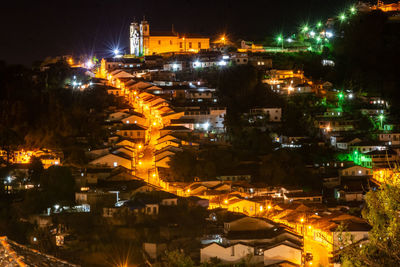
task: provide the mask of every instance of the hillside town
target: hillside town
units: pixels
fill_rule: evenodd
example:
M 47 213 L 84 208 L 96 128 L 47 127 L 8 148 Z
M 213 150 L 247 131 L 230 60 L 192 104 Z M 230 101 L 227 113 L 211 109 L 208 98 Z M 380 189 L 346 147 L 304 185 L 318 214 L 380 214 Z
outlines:
M 5 74 L 15 71 L 2 64 L 0 80 L 5 89 L 2 95 L 0 151 L 1 183 L 0 266 L 368 266 L 343 264 L 352 252 L 370 245 L 376 230 L 365 210 L 373 210 L 373 194 L 399 185 L 397 164 L 400 156 L 400 114 L 395 91 L 371 89 L 353 79 L 347 83 L 336 83 L 337 66 L 344 69 L 343 57 L 327 52 L 346 42 L 347 24 L 357 23 L 358 17 L 386 16 L 389 24 L 398 26 L 399 4 L 385 5 L 379 1 L 377 5 L 358 4 L 349 8 L 346 12 L 315 26 L 308 25 L 289 37 L 282 34 L 269 44 L 230 40 L 227 34 L 214 39 L 196 34 L 154 31 L 149 20 L 133 21 L 129 28 L 129 50 L 113 49 L 113 55 L 99 59 L 67 55 L 47 59 L 31 71 L 26 71 L 22 82 L 12 82 Z M 386 239 L 398 241 L 397 227 Z M 389 87 L 392 81 L 388 73 L 386 81 L 378 81 Z M 396 266 L 391 260 L 387 264 L 370 266 Z M 392 243 L 390 249 L 395 250 L 400 244 Z M 31 91 L 25 95 L 23 85 Z M 34 102 L 36 111 L 30 111 Z

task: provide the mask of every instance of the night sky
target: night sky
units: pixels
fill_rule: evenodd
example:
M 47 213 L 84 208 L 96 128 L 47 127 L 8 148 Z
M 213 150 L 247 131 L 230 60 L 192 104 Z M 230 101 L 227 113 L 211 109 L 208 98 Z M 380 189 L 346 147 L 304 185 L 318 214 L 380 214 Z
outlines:
M 53 56 L 67 54 L 95 54 L 99 57 L 103 56 L 116 47 L 128 48 L 128 27 L 133 18 L 140 19 L 145 15 L 150 24 L 150 28 L 156 30 L 170 30 L 173 23 L 177 32 L 189 32 L 205 34 L 212 37 L 225 32 L 234 40 L 241 38 L 253 40 L 263 40 L 266 36 L 293 30 L 305 22 L 314 23 L 339 13 L 356 1 L 345 0 L 278 0 L 274 1 L 264 0 L 241 1 L 229 0 L 157 0 L 104 0 L 28 1 L 13 1 L 2 2 L 0 9 L 0 60 L 4 60 L 8 63 L 21 63 L 29 66 L 34 60 L 43 59 L 47 56 Z

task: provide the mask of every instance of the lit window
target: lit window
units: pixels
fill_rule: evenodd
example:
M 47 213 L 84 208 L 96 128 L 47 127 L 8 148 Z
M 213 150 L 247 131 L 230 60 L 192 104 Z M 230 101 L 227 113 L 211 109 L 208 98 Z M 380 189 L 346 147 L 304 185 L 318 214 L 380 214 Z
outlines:
M 158 45 L 161 45 L 161 40 L 158 40 Z
M 192 42 L 189 42 L 189 48 L 192 48 Z
M 117 164 L 119 163 L 115 162 L 113 163 L 114 167 L 117 167 L 119 165 Z
M 201 49 L 201 42 L 198 42 L 198 48 Z

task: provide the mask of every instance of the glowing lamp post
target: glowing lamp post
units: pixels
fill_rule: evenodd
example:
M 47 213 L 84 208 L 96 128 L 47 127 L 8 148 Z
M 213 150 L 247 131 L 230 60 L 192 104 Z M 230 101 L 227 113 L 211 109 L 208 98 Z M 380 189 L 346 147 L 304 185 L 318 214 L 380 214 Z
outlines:
M 221 39 L 222 42 L 225 47 L 225 43 L 226 39 L 225 36 L 222 36 Z
M 276 39 L 278 44 L 282 44 L 281 45 L 283 51 L 283 46 L 284 40 L 282 36 L 283 35 L 279 35 Z
M 339 20 L 342 22 L 344 22 L 346 20 L 346 16 L 345 13 L 341 13 L 339 16 Z
M 309 29 L 310 28 L 306 25 L 305 24 L 302 28 L 302 32 L 307 32 Z
M 380 125 L 380 129 L 383 129 L 383 122 L 384 116 L 382 113 L 380 116 L 379 114 Z

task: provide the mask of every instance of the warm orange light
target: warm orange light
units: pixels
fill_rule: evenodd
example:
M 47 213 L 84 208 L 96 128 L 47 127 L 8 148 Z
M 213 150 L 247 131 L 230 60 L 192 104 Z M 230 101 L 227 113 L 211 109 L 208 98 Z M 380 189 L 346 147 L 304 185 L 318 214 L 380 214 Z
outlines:
M 260 206 L 259 209 L 261 213 L 263 210 L 263 206 Z
M 187 193 L 190 193 L 191 190 L 189 189 L 187 189 Z
M 156 126 L 156 122 L 153 122 L 153 125 Z
M 142 145 L 140 143 L 138 146 L 138 149 L 142 149 Z
M 313 227 L 309 226 L 308 225 L 308 229 L 311 229 Z
M 228 200 L 224 200 L 224 203 L 227 204 L 228 204 Z
M 142 163 L 143 162 L 139 161 L 139 165 L 142 165 Z
M 301 222 L 303 223 L 304 222 L 304 218 L 301 218 L 300 221 Z
M 156 177 L 156 174 L 154 173 L 151 175 L 154 177 Z
M 225 37 L 222 37 L 221 40 L 224 41 L 225 41 Z
M 269 204 L 267 207 L 268 211 L 269 210 L 272 208 Z

